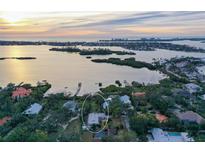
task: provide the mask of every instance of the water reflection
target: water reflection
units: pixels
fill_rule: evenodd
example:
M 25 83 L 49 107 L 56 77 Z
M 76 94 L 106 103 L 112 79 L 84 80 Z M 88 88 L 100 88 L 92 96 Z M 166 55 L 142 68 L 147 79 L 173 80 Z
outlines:
M 145 68 L 139 69 L 135 69 L 130 67 L 124 66 L 120 66 L 109 64 L 104 64 L 94 63 L 82 56 L 78 54 L 74 54 L 58 52 L 52 52 L 48 50 L 51 46 L 0 46 L 0 57 L 36 57 L 36 60 L 6 60 L 0 61 L 0 85 L 4 86 L 10 82 L 17 83 L 24 82 L 34 84 L 36 84 L 37 81 L 46 80 L 52 84 L 51 92 L 55 92 L 60 91 L 66 87 L 72 92 L 76 91 L 78 83 L 82 81 L 82 90 L 80 94 L 97 91 L 99 88 L 97 83 L 101 82 L 105 86 L 113 83 L 117 80 L 123 81 L 127 80 L 128 82 L 135 81 L 147 83 L 159 83 L 157 82 L 165 77 L 158 72 L 149 70 Z M 158 51 L 148 52 L 144 51 L 136 52 L 135 59 L 141 61 L 152 62 L 153 58 L 169 58 L 177 56 L 184 56 L 205 57 L 205 53 L 192 53 L 180 52 L 164 50 L 156 50 Z M 92 58 L 106 58 L 113 57 L 128 58 L 134 56 L 126 55 L 122 56 L 112 55 L 106 56 L 92 56 Z M 119 48 L 115 46 L 114 50 L 118 50 Z

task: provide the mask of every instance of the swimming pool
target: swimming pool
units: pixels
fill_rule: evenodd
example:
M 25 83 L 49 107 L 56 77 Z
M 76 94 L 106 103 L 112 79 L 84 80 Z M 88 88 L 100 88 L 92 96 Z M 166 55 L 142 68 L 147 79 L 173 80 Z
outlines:
M 171 136 L 181 136 L 181 133 L 177 132 L 168 132 L 168 135 Z

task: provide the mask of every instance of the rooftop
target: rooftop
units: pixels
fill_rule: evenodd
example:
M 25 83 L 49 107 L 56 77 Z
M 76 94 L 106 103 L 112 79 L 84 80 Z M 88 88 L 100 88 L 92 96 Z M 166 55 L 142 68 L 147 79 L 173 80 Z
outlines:
M 68 101 L 62 106 L 73 112 L 75 112 L 77 107 L 77 103 L 75 101 L 71 100 Z
M 204 118 L 199 115 L 199 114 L 192 111 L 187 111 L 185 112 L 176 112 L 175 114 L 180 120 L 184 121 L 195 122 L 199 124 L 203 123 L 204 122 Z
M 204 93 L 201 97 L 201 99 L 205 100 L 205 95 Z
M 9 120 L 11 120 L 11 117 L 7 116 L 1 119 L 0 120 L 0 126 L 2 126 Z
M 22 97 L 29 96 L 31 94 L 32 90 L 31 89 L 27 89 L 23 87 L 20 87 L 16 88 L 16 90 L 12 92 L 12 97 L 14 98 L 18 97 Z
M 134 92 L 136 93 L 132 93 L 132 96 L 138 97 L 142 97 L 145 96 L 146 93 L 144 92 Z
M 30 114 L 28 115 L 37 114 L 41 111 L 42 107 L 40 104 L 36 103 L 35 103 L 31 105 L 29 109 L 28 107 L 28 109 L 24 111 L 24 114 Z
M 193 83 L 189 83 L 184 85 L 187 90 L 191 93 L 194 93 L 201 90 L 201 87 Z
M 155 116 L 157 120 L 161 123 L 167 121 L 168 117 L 159 113 L 156 113 Z
M 88 125 L 99 124 L 101 120 L 105 119 L 107 116 L 103 113 L 90 113 L 88 116 Z
M 103 108 L 103 109 L 107 109 L 109 107 L 109 103 L 110 102 L 106 101 L 102 104 Z
M 129 96 L 125 95 L 120 97 L 120 101 L 125 104 L 130 104 L 131 103 L 130 98 Z

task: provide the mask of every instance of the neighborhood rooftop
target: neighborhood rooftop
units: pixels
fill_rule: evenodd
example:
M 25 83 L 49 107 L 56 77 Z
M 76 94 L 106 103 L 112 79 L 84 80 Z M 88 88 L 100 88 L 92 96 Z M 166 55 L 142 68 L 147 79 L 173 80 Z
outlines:
M 9 120 L 11 120 L 11 117 L 7 116 L 1 119 L 0 120 L 0 126 L 2 126 Z
M 164 122 L 168 120 L 168 117 L 159 113 L 156 113 L 155 116 L 157 120 L 161 123 L 162 122 Z
M 184 85 L 185 89 L 189 91 L 190 93 L 194 93 L 200 91 L 201 89 L 201 87 L 196 84 L 192 83 L 189 83 Z
M 195 122 L 199 124 L 203 123 L 204 122 L 204 118 L 202 117 L 198 114 L 192 111 L 187 111 L 185 112 L 176 112 L 175 114 L 180 120 L 190 122 Z
M 70 100 L 68 101 L 62 106 L 73 112 L 75 112 L 77 107 L 77 103 L 73 100 Z
M 32 104 L 27 110 L 24 111 L 25 114 L 33 115 L 31 114 L 37 114 L 41 111 L 42 107 L 40 104 L 36 103 Z
M 16 98 L 28 96 L 31 94 L 32 90 L 31 89 L 27 89 L 23 87 L 20 87 L 16 88 L 16 90 L 12 92 L 12 98 Z
M 90 113 L 88 116 L 88 125 L 99 124 L 101 120 L 104 120 L 107 116 L 103 113 Z
M 134 92 L 133 91 L 132 96 L 138 97 L 142 97 L 145 96 L 146 93 L 144 92 Z
M 131 103 L 130 98 L 129 96 L 125 95 L 120 97 L 120 101 L 124 104 L 130 104 Z

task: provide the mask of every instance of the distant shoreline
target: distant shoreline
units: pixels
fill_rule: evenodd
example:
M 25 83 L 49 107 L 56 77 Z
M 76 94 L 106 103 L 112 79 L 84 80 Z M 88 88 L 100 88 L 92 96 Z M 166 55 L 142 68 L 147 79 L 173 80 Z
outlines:
M 175 44 L 170 41 L 174 41 L 188 40 L 195 41 L 201 41 L 203 42 L 205 38 L 195 39 L 197 38 L 181 39 L 156 39 L 158 38 L 147 39 L 143 38 L 145 39 L 134 40 L 122 39 L 101 40 L 94 42 L 79 41 L 73 42 L 53 42 L 41 41 L 37 42 L 25 41 L 1 41 L 0 39 L 0 46 L 5 46 L 22 45 L 20 46 L 27 45 L 34 45 L 38 46 L 42 45 L 67 47 L 76 46 L 80 45 L 83 46 L 116 46 L 121 47 L 125 49 L 140 51 L 154 51 L 157 49 L 162 49 L 175 51 L 188 52 L 196 52 L 205 53 L 205 49 L 203 48 L 194 47 L 189 45 L 185 45 Z M 73 51 L 72 49 L 72 52 L 81 52 L 79 51 Z M 84 52 L 83 52 L 83 54 L 88 54 Z M 126 53 L 122 53 L 123 55 Z

